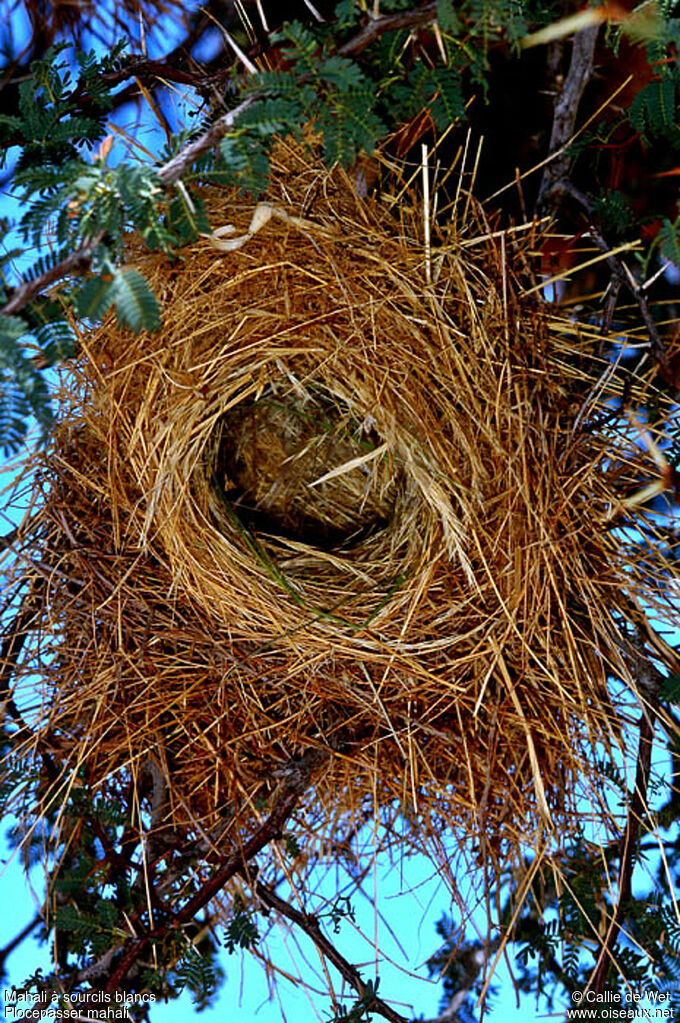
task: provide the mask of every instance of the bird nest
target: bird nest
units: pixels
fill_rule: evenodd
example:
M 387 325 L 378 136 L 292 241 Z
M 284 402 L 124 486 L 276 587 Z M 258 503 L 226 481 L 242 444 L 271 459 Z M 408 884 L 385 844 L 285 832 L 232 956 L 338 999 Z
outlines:
M 558 317 L 542 300 L 531 271 L 530 230 L 494 233 L 473 201 L 460 194 L 458 211 L 426 247 L 416 202 L 359 197 L 344 171 L 324 171 L 301 147 L 279 144 L 266 204 L 256 205 L 228 189 L 205 189 L 203 198 L 219 231 L 186 249 L 177 261 L 130 246 L 129 258 L 145 273 L 163 302 L 163 329 L 136 337 L 111 320 L 84 334 L 52 454 L 42 459 L 41 550 L 20 569 L 32 581 L 44 688 L 37 734 L 102 792 L 132 777 L 142 789 L 151 763 L 165 778 L 164 822 L 186 830 L 247 827 L 278 778 L 310 751 L 318 757 L 308 808 L 309 842 L 321 844 L 345 822 L 364 821 L 368 806 L 415 813 L 429 831 L 492 839 L 496 855 L 577 828 L 584 788 L 598 789 L 594 751 L 619 744 L 626 712 L 608 693 L 610 675 L 633 684 L 624 633 L 642 602 L 659 596 L 669 563 L 651 544 L 641 558 L 621 541 L 622 495 L 655 469 L 626 424 L 595 428 L 606 401 L 590 388 L 607 363 L 594 355 L 602 340 Z

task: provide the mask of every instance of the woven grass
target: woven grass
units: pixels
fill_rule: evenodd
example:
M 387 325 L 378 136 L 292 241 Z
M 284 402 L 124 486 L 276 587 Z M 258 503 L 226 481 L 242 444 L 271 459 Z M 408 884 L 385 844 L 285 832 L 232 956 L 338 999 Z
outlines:
M 136 338 L 110 321 L 81 337 L 82 357 L 69 386 L 53 453 L 43 461 L 42 555 L 21 570 L 35 578 L 45 686 L 40 732 L 104 791 L 129 771 L 140 784 L 151 759 L 168 780 L 167 822 L 188 830 L 246 826 L 290 759 L 310 749 L 328 751 L 307 804 L 308 843 L 322 851 L 341 826 L 364 821 L 367 808 L 402 808 L 434 837 L 441 828 L 475 846 L 485 837 L 499 867 L 506 855 L 575 830 L 585 786 L 598 801 L 594 752 L 620 744 L 627 708 L 613 704 L 606 683 L 611 674 L 636 686 L 623 630 L 646 600 L 662 611 L 667 600 L 667 551 L 622 541 L 614 526 L 631 521 L 621 499 L 658 471 L 625 418 L 596 429 L 616 384 L 593 387 L 608 363 L 595 355 L 601 339 L 552 313 L 532 287 L 530 231 L 493 232 L 475 203 L 461 194 L 449 224 L 424 248 L 422 210 L 357 195 L 343 171 L 324 172 L 301 148 L 284 142 L 276 150 L 266 223 L 231 252 L 203 238 L 177 262 L 130 247 L 130 260 L 148 276 L 163 303 L 163 330 Z M 203 195 L 214 222 L 235 225 L 221 239 L 249 234 L 255 203 L 216 187 Z M 650 384 L 641 378 L 633 388 L 640 400 Z

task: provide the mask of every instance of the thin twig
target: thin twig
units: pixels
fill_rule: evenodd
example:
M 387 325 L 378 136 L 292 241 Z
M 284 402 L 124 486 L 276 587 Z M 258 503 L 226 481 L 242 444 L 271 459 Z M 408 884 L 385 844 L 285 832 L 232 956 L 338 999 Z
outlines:
M 644 290 L 637 281 L 631 271 L 619 256 L 612 254 L 607 256 L 606 262 L 612 272 L 613 282 L 615 286 L 623 285 L 635 299 L 650 339 L 651 352 L 655 360 L 663 369 L 670 371 L 667 355 L 654 318 L 650 310 Z M 599 232 L 592 225 L 588 233 L 598 247 L 602 252 L 609 253 L 610 248 L 606 241 Z
M 605 302 L 603 329 L 608 329 L 611 324 L 617 295 L 622 285 L 631 294 L 638 306 L 649 336 L 651 352 L 656 362 L 664 369 L 670 372 L 667 354 L 657 326 L 649 307 L 644 286 L 639 284 L 631 270 L 619 255 L 614 253 L 606 240 L 594 225 L 594 211 L 591 203 L 587 196 L 566 178 L 554 181 L 550 193 L 555 196 L 561 193 L 568 196 L 579 204 L 590 220 L 587 234 L 602 252 L 607 254 L 606 263 L 612 275 L 609 294 Z
M 0 950 L 0 972 L 4 972 L 5 963 L 10 954 L 29 936 L 42 921 L 42 917 L 39 912 L 13 939 Z
M 10 716 L 19 730 L 12 734 L 12 742 L 26 741 L 33 733 L 23 716 L 11 694 L 11 679 L 15 672 L 22 649 L 35 623 L 37 593 L 31 592 L 25 595 L 18 611 L 9 628 L 5 633 L 0 650 L 0 708 Z M 43 748 L 38 746 L 46 776 L 50 782 L 55 783 L 59 777 L 59 771 L 52 756 Z
M 12 315 L 24 307 L 39 293 L 63 277 L 80 274 L 86 272 L 97 249 L 103 238 L 103 232 L 99 234 L 81 246 L 58 263 L 31 281 L 26 281 L 14 290 L 10 299 L 0 311 L 0 315 Z
M 361 999 L 365 996 L 366 986 L 357 969 L 342 955 L 331 941 L 323 934 L 316 916 L 297 909 L 279 896 L 273 889 L 258 881 L 255 886 L 255 894 L 264 905 L 274 910 L 297 926 L 308 935 L 324 956 L 333 964 L 344 979 L 356 992 Z M 367 1009 L 374 1011 L 393 1023 L 407 1023 L 406 1019 L 381 1000 L 378 996 L 374 995 Z

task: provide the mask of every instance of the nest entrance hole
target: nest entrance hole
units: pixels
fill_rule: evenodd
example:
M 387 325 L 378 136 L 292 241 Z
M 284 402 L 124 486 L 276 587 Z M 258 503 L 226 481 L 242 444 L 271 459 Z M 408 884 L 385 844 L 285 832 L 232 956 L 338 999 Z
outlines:
M 322 394 L 292 395 L 269 392 L 255 401 L 240 404 L 221 417 L 216 456 L 216 475 L 233 511 L 249 531 L 300 542 L 327 550 L 352 547 L 388 526 L 393 512 L 398 488 L 398 474 L 369 419 L 360 423 L 340 401 Z M 341 471 L 323 480 L 333 470 Z

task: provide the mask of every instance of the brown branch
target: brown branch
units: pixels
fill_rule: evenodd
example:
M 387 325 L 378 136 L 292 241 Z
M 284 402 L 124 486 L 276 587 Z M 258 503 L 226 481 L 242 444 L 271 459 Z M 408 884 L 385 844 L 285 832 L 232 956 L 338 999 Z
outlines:
M 549 155 L 553 157 L 545 169 L 539 191 L 537 206 L 539 210 L 547 205 L 552 195 L 554 185 L 567 177 L 572 157 L 569 151 L 569 144 L 572 139 L 581 98 L 593 72 L 595 47 L 599 26 L 592 26 L 574 35 L 570 64 L 561 93 L 556 100 L 549 149 Z
M 309 785 L 312 772 L 325 758 L 325 754 L 313 749 L 292 765 L 281 788 L 275 808 L 253 835 L 237 850 L 224 857 L 216 871 L 178 911 L 169 911 L 167 922 L 139 937 L 130 940 L 123 948 L 120 959 L 103 987 L 104 991 L 112 993 L 122 988 L 129 972 L 151 943 L 161 939 L 172 930 L 193 919 L 197 912 L 206 906 L 231 879 L 246 869 L 248 863 L 273 840 L 280 836 L 283 826 L 294 811 L 301 797 Z
M 30 281 L 26 281 L 14 290 L 10 299 L 0 311 L 0 315 L 12 315 L 27 305 L 40 292 L 65 276 L 81 274 L 87 271 L 95 252 L 103 237 L 101 232 L 89 241 L 81 246 L 47 271 Z
M 0 552 L 12 547 L 19 534 L 19 528 L 17 525 L 7 533 L 0 537 Z
M 629 292 L 636 302 L 650 339 L 651 351 L 655 360 L 661 368 L 670 373 L 670 368 L 664 345 L 659 333 L 658 328 L 650 310 L 643 288 L 636 280 L 631 271 L 618 255 L 611 254 L 609 245 L 599 232 L 591 226 L 589 235 L 601 251 L 607 254 L 606 262 L 612 273 L 614 287 L 623 285 Z
M 614 254 L 606 240 L 594 225 L 594 210 L 587 196 L 565 177 L 554 182 L 551 188 L 551 196 L 566 195 L 578 203 L 589 218 L 588 235 L 602 252 L 607 254 L 605 261 L 611 273 L 611 295 L 607 298 L 603 320 L 603 329 L 609 329 L 613 315 L 616 298 L 622 286 L 629 292 L 638 306 L 649 336 L 652 355 L 661 368 L 671 375 L 671 370 L 665 348 L 649 306 L 643 285 L 639 284 L 631 270 L 618 254 Z
M 158 176 L 164 185 L 171 185 L 177 182 L 189 167 L 205 153 L 216 146 L 241 114 L 254 102 L 255 96 L 250 96 L 240 103 L 237 107 L 220 117 L 206 132 L 171 159 L 158 170 Z
M 10 954 L 29 936 L 42 921 L 42 917 L 39 912 L 11 941 L 0 950 L 0 971 L 4 971 L 5 963 Z
M 255 893 L 262 903 L 269 908 L 274 910 L 292 922 L 308 935 L 324 956 L 333 964 L 344 979 L 357 993 L 361 999 L 365 995 L 366 986 L 357 969 L 342 955 L 331 941 L 323 934 L 316 916 L 297 909 L 283 899 L 271 888 L 258 881 L 255 886 Z M 393 1023 L 407 1023 L 406 1019 L 375 995 L 367 1008 L 374 1011 Z
M 429 3 L 420 9 L 399 12 L 371 19 L 361 30 L 338 49 L 337 53 L 342 56 L 351 56 L 360 52 L 381 36 L 387 32 L 405 28 L 410 28 L 436 21 L 437 3 Z
M 614 959 L 613 951 L 625 917 L 631 895 L 635 853 L 638 845 L 640 826 L 645 810 L 647 789 L 650 771 L 655 719 L 655 713 L 651 708 L 643 711 L 640 722 L 635 786 L 629 802 L 626 827 L 620 846 L 619 892 L 616 906 L 606 935 L 602 942 L 595 967 L 588 986 L 596 993 L 601 994 L 605 986 L 610 964 Z

